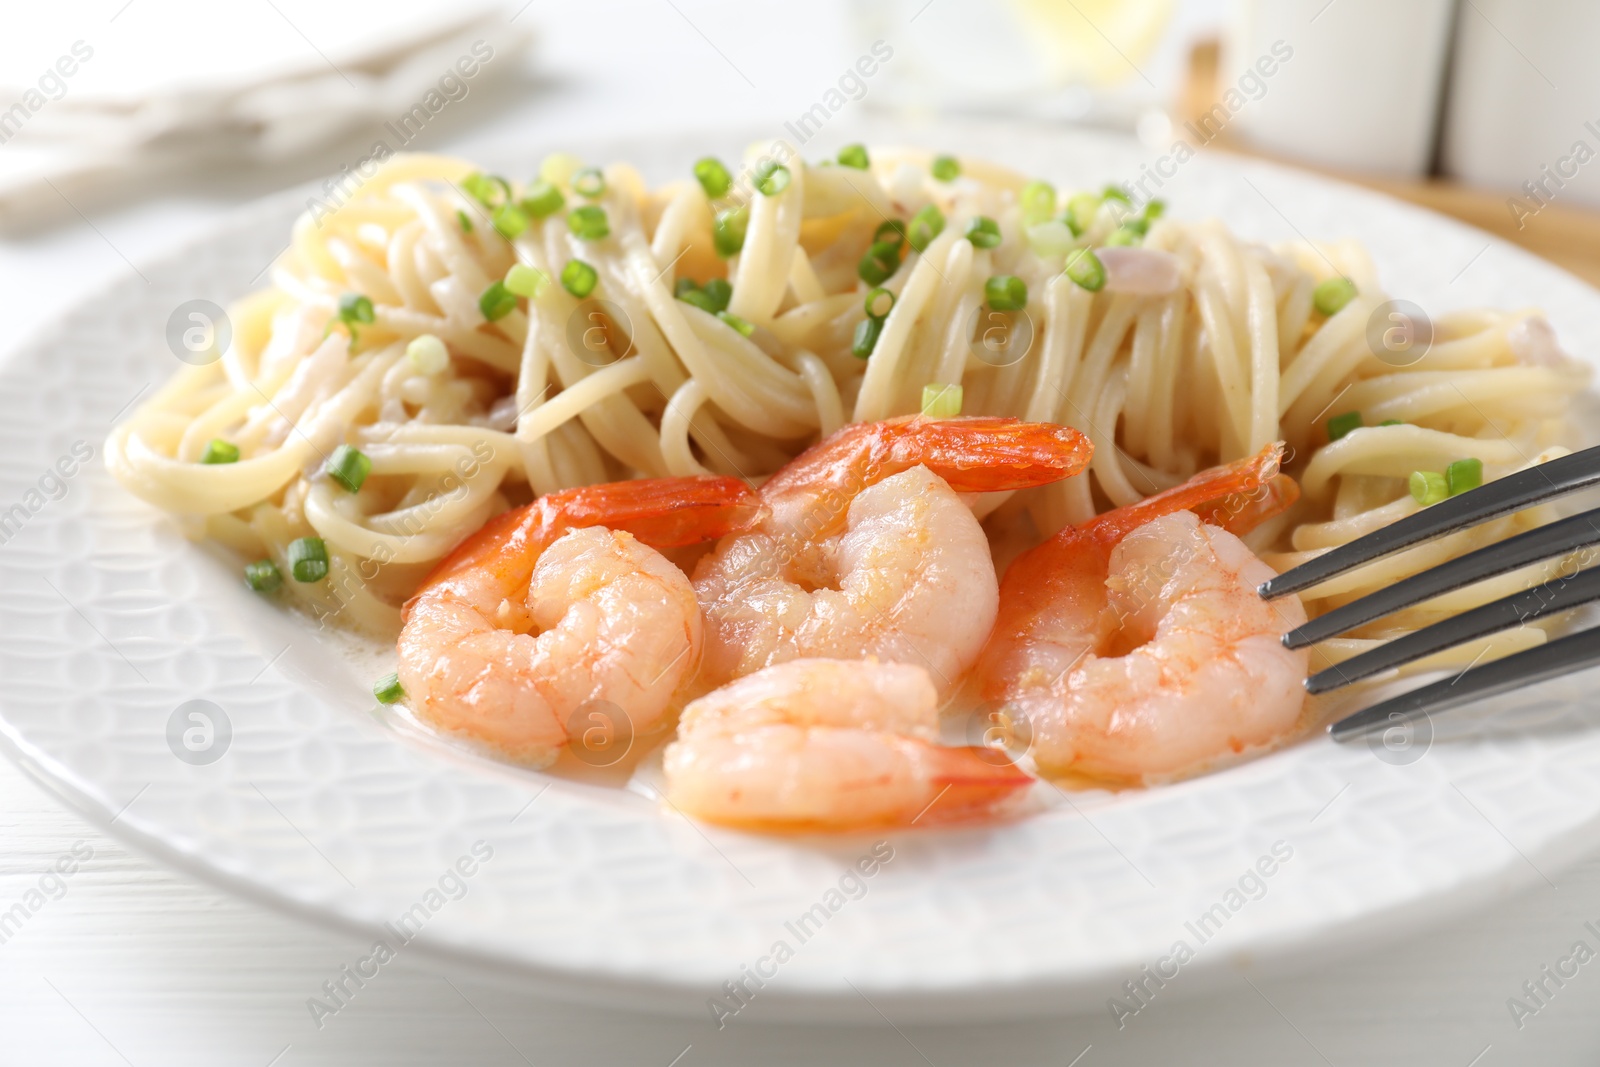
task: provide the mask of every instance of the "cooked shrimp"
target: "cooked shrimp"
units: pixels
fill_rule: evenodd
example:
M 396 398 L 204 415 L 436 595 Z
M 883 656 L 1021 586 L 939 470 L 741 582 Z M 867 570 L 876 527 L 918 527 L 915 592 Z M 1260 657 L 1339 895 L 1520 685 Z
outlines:
M 761 669 L 687 705 L 675 740 L 665 751 L 666 796 L 682 812 L 708 821 L 766 829 L 838 829 L 952 820 L 992 812 L 1033 781 L 996 750 L 938 745 L 938 695 L 928 672 L 915 665 L 870 660 L 798 659 Z
M 1241 533 L 1294 501 L 1293 482 L 1276 476 L 1282 446 L 1271 446 L 1250 460 L 1204 472 L 1183 485 L 1064 531 L 1016 560 L 1001 584 L 999 619 L 976 676 L 981 695 L 1027 721 L 1036 765 L 1049 776 L 1068 772 L 1120 781 L 1160 780 L 1187 773 L 1249 748 L 1270 744 L 1296 728 L 1302 706 L 1308 652 L 1284 649 L 1279 635 L 1305 621 L 1304 610 L 1294 597 L 1268 604 L 1254 590 L 1273 573 L 1225 526 Z M 1186 508 L 1201 509 L 1213 526 Z
M 552 762 L 568 740 L 568 720 L 592 701 L 607 701 L 627 715 L 635 732 L 645 733 L 661 719 L 675 690 L 695 669 L 701 645 L 701 620 L 692 589 L 684 573 L 648 545 L 667 547 L 711 539 L 748 526 L 761 513 L 758 501 L 741 482 L 730 478 L 665 478 L 591 486 L 552 494 L 495 518 L 441 563 L 407 604 L 398 645 L 399 678 L 417 714 L 445 730 L 488 743 L 511 757 L 540 767 Z
M 695 569 L 695 590 L 706 619 L 706 650 L 700 683 L 708 689 L 773 664 L 801 657 L 861 658 L 868 656 L 926 667 L 942 691 L 949 691 L 975 660 L 995 618 L 999 587 L 985 534 L 957 493 L 1020 489 L 1066 478 L 1086 466 L 1092 446 L 1084 436 L 1067 427 L 998 418 L 912 419 L 847 426 L 782 467 L 760 490 L 769 515 L 751 530 L 724 539 Z

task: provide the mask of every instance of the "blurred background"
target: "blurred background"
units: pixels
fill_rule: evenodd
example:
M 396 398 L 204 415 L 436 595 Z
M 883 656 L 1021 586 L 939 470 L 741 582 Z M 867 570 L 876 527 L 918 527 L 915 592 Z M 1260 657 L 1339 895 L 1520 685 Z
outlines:
M 0 313 L 16 339 L 94 290 L 214 227 L 227 213 L 258 196 L 341 173 L 378 145 L 489 157 L 509 144 L 542 154 L 574 140 L 751 128 L 794 131 L 843 112 L 921 127 L 951 115 L 1007 124 L 1026 137 L 1077 124 L 1138 137 L 1153 163 L 1183 151 L 1258 154 L 1348 178 L 1474 223 L 1600 283 L 1600 68 L 1588 53 L 1600 38 L 1600 3 L 1559 0 L 816 0 L 790 5 L 712 0 L 384 0 L 99 0 L 8 6 L 0 46 Z M 250 1050 L 226 1062 L 278 1064 L 283 1031 L 304 1025 L 300 999 L 346 951 L 332 937 L 169 873 L 90 828 L 0 760 L 0 900 L 80 838 L 100 857 L 48 921 L 0 951 L 0 1063 L 129 1063 L 114 1046 Z M 1340 1062 L 1396 1062 L 1371 1048 L 1430 1054 L 1448 1044 L 1446 1063 L 1564 1062 L 1559 1051 L 1594 1046 L 1600 982 L 1574 983 L 1555 1012 L 1537 1019 L 1510 1057 L 1471 1038 L 1523 979 L 1579 936 L 1586 894 L 1600 888 L 1600 865 L 1591 862 L 1548 893 L 1293 983 L 1274 996 Z M 412 1062 L 707 1062 L 680 1026 L 556 1006 L 533 1008 L 515 994 L 443 989 L 434 976 L 399 974 L 315 1054 L 299 1049 L 281 1062 L 401 1062 L 378 1049 L 403 1046 Z M 1123 1037 L 1103 1026 L 1089 1039 L 1039 1025 L 918 1038 L 916 1056 L 898 1031 L 817 1040 L 831 1061 L 942 1062 L 1068 1062 L 1196 1062 L 1155 1029 Z M 1245 995 L 1176 1005 L 1167 1030 L 1210 1052 L 1205 1062 L 1323 1063 L 1289 1022 Z M 41 984 L 63 971 L 101 990 L 80 1012 Z M 877 41 L 892 53 L 869 78 L 852 72 Z M 763 1045 L 748 1036 L 730 1047 L 759 1062 Z

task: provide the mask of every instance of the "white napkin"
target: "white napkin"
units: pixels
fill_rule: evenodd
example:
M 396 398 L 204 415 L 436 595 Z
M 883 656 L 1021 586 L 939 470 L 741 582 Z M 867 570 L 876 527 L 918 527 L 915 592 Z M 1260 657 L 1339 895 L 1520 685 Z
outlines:
M 284 160 L 378 123 L 425 125 L 488 80 L 510 72 L 523 63 L 533 18 L 501 0 L 395 0 L 329 3 L 325 0 L 274 0 L 221 4 L 211 0 L 116 0 L 103 6 L 99 17 L 86 17 L 79 5 L 59 5 L 56 10 L 21 9 L 34 24 L 0 39 L 0 225 L 17 221 L 114 182 L 210 162 Z

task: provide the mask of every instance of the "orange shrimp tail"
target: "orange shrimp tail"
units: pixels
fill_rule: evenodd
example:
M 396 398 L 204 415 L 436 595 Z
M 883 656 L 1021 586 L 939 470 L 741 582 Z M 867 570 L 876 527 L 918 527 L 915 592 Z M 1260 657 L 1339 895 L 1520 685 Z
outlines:
M 1005 802 L 1033 784 L 1033 778 L 1007 759 L 999 749 L 985 747 L 941 747 L 934 748 L 932 780 L 937 796 L 916 818 L 917 823 L 933 823 L 962 820 L 992 813 Z
M 487 567 L 504 576 L 509 586 L 526 585 L 542 550 L 565 530 L 591 525 L 629 531 L 642 542 L 660 548 L 692 544 L 751 528 L 764 512 L 758 497 L 741 481 L 732 477 L 707 476 L 647 479 L 593 485 L 555 492 L 492 518 L 441 561 L 420 585 L 417 593 L 435 589 L 459 574 Z M 411 605 L 408 601 L 403 615 L 408 618 Z
M 1182 510 L 1196 509 L 1206 521 L 1229 528 L 1229 522 L 1238 522 L 1248 529 L 1276 512 L 1269 509 L 1274 505 L 1256 501 L 1283 500 L 1282 507 L 1287 507 L 1298 495 L 1298 487 L 1286 477 L 1287 486 L 1276 482 L 1285 445 L 1278 442 L 1267 446 L 1254 456 L 1203 471 L 1180 485 L 1137 502 L 1102 514 L 1078 527 L 1078 531 L 1104 544 L 1115 544 L 1134 530 L 1160 517 Z M 1205 518 L 1207 510 L 1216 518 Z
M 939 420 L 913 416 L 874 423 L 848 425 L 802 454 L 767 481 L 762 493 L 769 497 L 792 490 L 814 491 L 820 487 L 832 487 L 850 494 L 918 465 L 926 466 L 960 493 L 1024 489 L 1055 482 L 1079 473 L 1088 465 L 1093 449 L 1088 437 L 1071 427 L 1000 417 L 959 417 Z
M 755 493 L 740 479 L 720 476 L 643 479 L 587 486 L 547 495 L 538 502 L 554 530 L 597 525 L 630 533 L 643 543 L 658 548 L 678 547 L 715 539 L 751 528 L 761 517 L 763 507 Z
M 1263 486 L 1249 492 L 1233 494 L 1193 509 L 1203 522 L 1220 527 L 1237 536 L 1242 536 L 1291 507 L 1300 497 L 1299 485 L 1290 476 L 1280 473 Z

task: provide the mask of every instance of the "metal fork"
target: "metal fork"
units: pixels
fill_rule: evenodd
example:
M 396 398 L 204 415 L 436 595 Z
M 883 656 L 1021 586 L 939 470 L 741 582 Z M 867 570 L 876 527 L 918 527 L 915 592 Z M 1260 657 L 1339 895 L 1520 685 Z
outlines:
M 1442 501 L 1308 561 L 1260 585 L 1258 592 L 1268 600 L 1304 590 L 1369 562 L 1434 539 L 1600 483 L 1600 445 L 1529 468 Z M 1306 647 L 1435 596 L 1600 542 L 1600 507 L 1565 518 L 1477 550 L 1393 584 L 1311 620 L 1282 637 L 1288 649 Z M 1326 692 L 1460 644 L 1600 599 L 1600 568 L 1567 574 L 1405 635 L 1310 676 L 1305 683 L 1310 693 Z M 1473 664 L 1457 675 L 1374 704 L 1329 726 L 1334 740 L 1350 740 L 1428 715 L 1600 664 L 1599 628 L 1571 634 L 1481 666 Z

